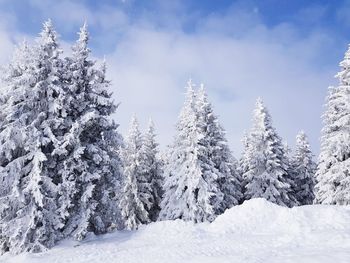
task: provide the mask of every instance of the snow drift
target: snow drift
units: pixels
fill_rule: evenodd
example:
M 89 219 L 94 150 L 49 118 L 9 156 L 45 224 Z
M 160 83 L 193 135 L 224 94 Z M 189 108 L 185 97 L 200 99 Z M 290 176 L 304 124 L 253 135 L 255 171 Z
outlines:
M 80 243 L 69 240 L 63 242 L 49 251 L 41 254 L 24 254 L 17 256 L 6 254 L 0 257 L 0 262 L 7 263 L 21 262 L 30 263 L 38 262 L 42 263 L 97 262 L 109 263 L 114 262 L 126 263 L 131 262 L 150 262 L 154 263 L 191 262 L 212 263 L 225 262 L 267 262 L 271 263 L 290 262 L 307 263 L 334 262 L 350 262 L 350 207 L 316 205 L 291 208 L 281 207 L 268 202 L 263 199 L 254 199 L 228 210 L 211 224 L 207 223 L 195 224 L 179 220 L 158 222 L 142 227 L 137 231 L 122 231 L 98 237 L 93 236 Z

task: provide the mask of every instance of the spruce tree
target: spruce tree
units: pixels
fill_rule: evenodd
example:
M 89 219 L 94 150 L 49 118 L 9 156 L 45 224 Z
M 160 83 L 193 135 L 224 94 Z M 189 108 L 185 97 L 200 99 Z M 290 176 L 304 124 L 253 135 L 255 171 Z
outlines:
M 63 91 L 60 75 L 62 67 L 56 33 L 53 28 L 52 23 L 49 21 L 44 23 L 44 27 L 34 47 L 23 46 L 16 53 L 14 60 L 8 68 L 4 82 L 6 86 L 5 91 L 2 95 L 4 118 L 1 123 L 0 134 L 0 179 L 1 183 L 0 188 L 0 232 L 1 248 L 2 252 L 9 251 L 13 253 L 19 253 L 24 251 L 39 252 L 51 247 L 60 239 L 59 231 L 62 227 L 62 223 L 56 213 L 58 188 L 58 179 L 51 169 L 57 165 L 51 154 L 57 143 L 57 138 L 54 133 L 61 120 L 57 118 L 59 106 L 55 101 Z
M 150 119 L 146 133 L 143 137 L 141 149 L 141 160 L 142 166 L 141 177 L 150 187 L 144 189 L 151 191 L 146 195 L 151 196 L 148 203 L 144 202 L 146 209 L 149 215 L 150 221 L 156 221 L 158 217 L 160 210 L 160 204 L 162 199 L 163 193 L 163 170 L 162 163 L 158 156 L 158 145 L 155 138 L 156 136 L 155 132 L 154 123 Z
M 313 156 L 310 147 L 306 134 L 302 131 L 296 136 L 296 146 L 295 153 L 291 160 L 291 169 L 293 173 L 293 181 L 294 183 L 293 188 L 293 192 L 297 201 L 299 205 L 307 205 L 312 204 L 315 196 L 314 194 L 315 176 L 316 165 L 313 160 Z
M 290 185 L 290 195 L 289 193 L 290 199 L 294 201 L 293 202 L 292 206 L 296 206 L 301 205 L 298 200 L 296 190 L 298 188 L 296 175 L 293 163 L 293 160 L 292 149 L 289 145 L 287 141 L 283 141 L 283 145 L 285 156 L 285 162 L 287 169 L 287 175 L 288 181 Z
M 89 35 L 85 23 L 79 33 L 79 38 L 73 47 L 72 56 L 65 59 L 65 82 L 67 95 L 60 100 L 62 108 L 61 113 L 65 120 L 63 127 L 65 132 L 55 153 L 59 160 L 58 173 L 61 179 L 60 190 L 60 214 L 65 223 L 64 232 L 65 236 L 73 235 L 77 240 L 82 240 L 90 232 L 97 234 L 105 233 L 121 224 L 120 212 L 118 208 L 118 194 L 120 190 L 121 172 L 121 163 L 118 152 L 121 144 L 121 137 L 116 130 L 117 126 L 109 116 L 117 109 L 111 98 L 111 94 L 107 91 L 111 83 L 106 78 L 106 66 L 104 61 L 99 68 L 89 57 L 91 52 L 88 47 Z
M 238 171 L 240 175 L 242 182 L 242 187 L 243 185 L 243 174 L 247 172 L 249 168 L 248 166 L 248 162 L 247 161 L 250 155 L 249 148 L 250 143 L 249 140 L 249 133 L 245 132 L 244 133 L 243 137 L 241 141 L 243 145 L 243 151 L 241 156 L 239 160 L 238 167 Z M 243 188 L 242 191 L 243 193 Z
M 120 203 L 121 212 L 125 222 L 125 227 L 130 230 L 137 229 L 142 224 L 146 224 L 150 222 L 148 210 L 146 209 L 152 207 L 153 197 L 151 194 L 150 184 L 144 178 L 144 172 L 141 152 L 142 142 L 142 137 L 138 127 L 138 123 L 135 115 L 132 119 L 128 135 L 126 139 L 125 146 L 122 150 L 122 157 L 124 169 L 124 182 L 121 200 Z M 142 179 L 138 177 L 143 177 Z
M 197 149 L 195 149 L 198 139 L 198 134 L 196 124 L 196 120 L 197 116 L 195 110 L 195 102 L 196 96 L 191 80 L 188 84 L 185 102 L 180 114 L 176 127 L 176 135 L 173 144 L 171 145 L 167 154 L 167 160 L 164 172 L 165 177 L 164 190 L 164 197 L 161 204 L 162 209 L 160 213 L 160 220 L 179 219 L 195 221 L 205 221 L 208 217 L 212 221 L 214 212 L 211 205 L 207 205 L 210 197 L 209 195 L 203 206 L 197 202 L 199 191 L 198 184 L 205 183 L 200 168 L 197 157 Z M 207 189 L 202 186 L 202 189 Z
M 346 205 L 350 204 L 350 115 L 350 110 L 349 106 L 350 96 L 350 45 L 343 60 L 340 64 L 341 70 L 336 76 L 339 80 L 339 86 L 330 88 L 326 104 L 326 110 L 323 116 L 323 120 L 324 126 L 322 130 L 321 145 L 321 149 L 319 157 L 319 163 L 317 168 L 316 177 L 317 183 L 315 187 L 316 196 L 315 203 Z
M 253 198 L 264 198 L 269 201 L 277 204 L 290 207 L 297 203 L 293 195 L 291 187 L 291 179 L 288 173 L 288 162 L 282 141 L 273 127 L 270 114 L 264 105 L 261 99 L 257 99 L 256 108 L 254 112 L 253 127 L 246 141 L 246 146 L 243 155 L 244 159 L 241 161 L 243 173 L 244 187 L 244 196 L 245 200 Z
M 218 193 L 224 194 L 222 200 L 218 199 L 215 210 L 216 215 L 223 213 L 226 209 L 238 204 L 242 200 L 241 178 L 238 171 L 238 162 L 233 156 L 229 148 L 227 140 L 225 136 L 225 131 L 220 124 L 217 116 L 214 114 L 212 105 L 209 101 L 203 85 L 202 85 L 198 92 L 196 105 L 197 109 L 198 119 L 202 136 L 198 143 L 202 146 L 208 149 L 202 158 L 207 158 L 206 163 L 213 165 L 212 172 L 218 177 L 215 183 L 218 184 L 219 189 Z M 205 165 L 202 169 L 206 169 Z
M 212 112 L 211 106 L 208 102 L 204 90 L 196 94 L 190 81 L 188 85 L 185 103 L 181 112 L 179 118 L 176 128 L 177 133 L 173 144 L 170 148 L 167 157 L 165 168 L 164 198 L 161 204 L 162 208 L 160 215 L 161 220 L 181 218 L 180 219 L 197 222 L 210 221 L 214 220 L 218 213 L 222 213 L 226 208 L 235 204 L 238 202 L 240 192 L 237 180 L 234 176 L 234 164 L 229 151 L 225 140 L 223 136 L 223 132 Z

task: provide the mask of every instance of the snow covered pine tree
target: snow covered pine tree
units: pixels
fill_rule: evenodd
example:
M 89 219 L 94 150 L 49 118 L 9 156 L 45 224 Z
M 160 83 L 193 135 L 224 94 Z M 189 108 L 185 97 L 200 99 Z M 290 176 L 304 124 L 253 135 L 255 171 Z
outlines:
M 346 51 L 344 59 L 340 64 L 341 70 L 336 76 L 339 80 L 339 86 L 335 87 L 330 87 L 326 105 L 326 110 L 323 116 L 323 120 L 324 126 L 322 130 L 321 145 L 321 149 L 319 157 L 319 162 L 316 174 L 317 183 L 315 187 L 315 191 L 316 195 L 315 202 L 322 204 L 331 204 L 346 205 L 350 204 L 350 115 L 350 44 L 349 49 Z
M 314 193 L 315 178 L 316 166 L 315 162 L 313 161 L 313 157 L 307 137 L 305 133 L 302 130 L 296 137 L 296 146 L 295 153 L 291 159 L 291 168 L 293 179 L 293 192 L 296 199 L 299 205 L 307 205 L 312 204 L 315 196 Z
M 61 139 L 59 146 L 54 152 L 60 161 L 57 170 L 61 179 L 59 207 L 60 215 L 65 223 L 64 232 L 65 237 L 72 235 L 78 240 L 82 240 L 90 232 L 97 234 L 102 234 L 121 225 L 121 216 L 118 207 L 118 195 L 122 175 L 121 161 L 118 154 L 122 141 L 121 137 L 116 130 L 117 125 L 110 120 L 110 115 L 115 111 L 116 106 L 111 99 L 111 95 L 107 90 L 111 83 L 105 78 L 106 68 L 104 61 L 100 69 L 96 67 L 95 62 L 89 59 L 90 51 L 88 44 L 89 37 L 86 24 L 79 31 L 79 38 L 73 48 L 72 56 L 65 59 L 65 70 L 66 96 L 60 100 L 62 116 L 65 120 L 64 126 L 65 132 Z
M 100 69 L 95 69 L 92 62 L 88 60 L 87 37 L 86 27 L 82 28 L 79 39 L 73 50 L 73 56 L 64 61 L 59 56 L 61 52 L 58 47 L 57 37 L 50 20 L 44 24 L 44 28 L 34 47 L 22 46 L 16 51 L 13 61 L 5 72 L 4 80 L 5 86 L 1 99 L 3 108 L 0 126 L 0 201 L 0 230 L 1 252 L 19 253 L 24 251 L 39 252 L 51 247 L 59 240 L 74 233 L 77 239 L 83 238 L 88 232 L 103 233 L 114 227 L 118 219 L 117 200 L 116 196 L 121 175 L 119 158 L 117 152 L 121 138 L 114 128 L 118 127 L 107 118 L 116 108 L 106 90 L 109 84 L 105 79 L 105 65 Z
M 58 122 L 56 98 L 63 92 L 59 74 L 62 68 L 62 61 L 59 56 L 60 52 L 57 41 L 57 36 L 50 21 L 44 23 L 44 27 L 34 47 L 24 46 L 17 51 L 15 58 L 8 68 L 4 82 L 6 86 L 5 91 L 2 95 L 4 118 L 1 123 L 0 132 L 0 190 L 0 239 L 2 252 L 9 251 L 13 253 L 19 253 L 24 251 L 39 252 L 53 246 L 60 237 L 59 233 L 62 223 L 56 213 L 57 206 L 56 201 L 58 190 L 56 174 L 50 170 L 56 165 L 51 155 L 52 151 L 56 144 L 57 140 L 53 132 Z
M 194 90 L 192 82 L 189 80 L 187 90 L 186 99 L 177 124 L 176 129 L 177 133 L 173 144 L 170 148 L 167 157 L 165 168 L 165 178 L 164 197 L 161 204 L 162 208 L 160 215 L 160 220 L 175 219 L 179 218 L 184 220 L 197 222 L 210 221 L 214 220 L 217 215 L 221 213 L 227 208 L 238 203 L 241 196 L 241 191 L 238 179 L 236 178 L 238 174 L 235 170 L 235 163 L 227 146 L 223 131 L 212 111 L 211 106 L 208 102 L 204 90 L 201 90 L 198 95 Z
M 139 225 L 150 223 L 149 214 L 145 207 L 152 207 L 153 198 L 151 191 L 151 186 L 144 177 L 144 169 L 143 165 L 145 163 L 141 159 L 145 155 L 141 155 L 142 141 L 141 133 L 140 133 L 137 120 L 135 116 L 133 116 L 128 135 L 126 139 L 125 146 L 122 150 L 121 158 L 122 158 L 124 169 L 124 183 L 120 205 L 121 211 L 124 218 L 126 229 L 132 230 L 137 229 Z
M 291 207 L 295 205 L 296 201 L 293 195 L 291 187 L 291 179 L 288 173 L 288 162 L 281 139 L 278 135 L 273 127 L 270 115 L 260 98 L 256 101 L 256 108 L 254 112 L 253 127 L 250 133 L 245 140 L 245 148 L 243 153 L 241 162 L 243 174 L 244 186 L 244 195 L 245 200 L 253 198 L 264 198 L 269 201 L 281 205 Z
M 141 149 L 140 153 L 141 157 L 140 160 L 142 169 L 140 178 L 139 176 L 137 181 L 143 181 L 147 183 L 151 187 L 146 187 L 145 190 L 150 190 L 150 193 L 147 193 L 147 196 L 151 196 L 148 202 L 143 202 L 148 213 L 151 221 L 157 221 L 160 210 L 160 204 L 162 199 L 163 193 L 163 172 L 162 163 L 158 156 L 158 144 L 156 143 L 155 136 L 156 138 L 154 124 L 152 120 L 150 120 L 148 126 L 147 131 L 143 137 Z
M 204 147 L 208 150 L 201 156 L 201 159 L 208 158 L 207 163 L 213 166 L 210 170 L 212 174 L 216 174 L 218 186 L 223 195 L 223 199 L 219 198 L 215 201 L 219 202 L 215 205 L 216 209 L 215 214 L 218 215 L 234 205 L 238 205 L 243 197 L 241 185 L 242 180 L 238 171 L 238 161 L 233 157 L 228 145 L 225 135 L 226 133 L 218 121 L 218 117 L 214 114 L 212 106 L 209 101 L 203 85 L 202 84 L 197 94 L 197 103 L 196 105 L 200 130 L 202 136 L 198 143 L 202 148 Z M 207 164 L 202 167 L 203 170 L 208 169 Z

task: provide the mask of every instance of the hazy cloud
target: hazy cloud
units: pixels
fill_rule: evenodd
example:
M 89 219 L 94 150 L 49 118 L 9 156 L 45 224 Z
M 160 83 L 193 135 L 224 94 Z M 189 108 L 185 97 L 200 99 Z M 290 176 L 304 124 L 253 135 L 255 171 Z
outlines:
M 333 83 L 334 68 L 316 66 L 322 53 L 333 44 L 332 38 L 321 32 L 315 32 L 304 38 L 298 36 L 293 25 L 282 24 L 272 28 L 266 27 L 254 13 L 241 13 L 240 18 L 233 18 L 238 11 L 222 16 L 218 15 L 199 21 L 197 31 L 189 34 L 179 30 L 160 30 L 149 28 L 145 29 L 136 25 L 130 27 L 124 37 L 118 44 L 112 56 L 108 56 L 111 74 L 116 90 L 116 99 L 122 100 L 122 104 L 117 115 L 122 124 L 121 131 L 126 130 L 129 117 L 135 112 L 145 121 L 149 115 L 154 118 L 163 144 L 171 142 L 174 124 L 183 100 L 184 87 L 188 78 L 192 77 L 197 83 L 203 82 L 206 86 L 217 113 L 225 128 L 236 155 L 240 153 L 241 145 L 240 140 L 244 131 L 250 128 L 250 121 L 255 99 L 259 96 L 263 97 L 272 114 L 274 122 L 280 133 L 290 144 L 294 145 L 294 135 L 302 128 L 310 135 L 314 149 L 318 151 L 318 140 L 321 123 L 322 108 L 328 85 Z M 246 23 L 238 30 L 240 22 Z
M 145 125 L 150 116 L 154 119 L 162 146 L 171 143 L 174 132 L 174 125 L 183 102 L 184 87 L 190 77 L 198 84 L 203 82 L 207 88 L 210 98 L 223 125 L 236 156 L 240 156 L 241 140 L 244 131 L 251 127 L 251 115 L 255 100 L 259 96 L 263 97 L 272 115 L 274 123 L 282 137 L 293 145 L 295 134 L 302 128 L 309 134 L 314 150 L 318 150 L 322 108 L 328 85 L 334 83 L 333 77 L 338 66 L 324 63 L 325 55 L 336 47 L 335 39 L 329 33 L 317 27 L 307 34 L 300 34 L 299 29 L 294 24 L 283 22 L 272 26 L 267 25 L 262 18 L 259 9 L 251 3 L 247 5 L 241 2 L 219 12 L 204 14 L 195 10 L 189 10 L 182 1 L 175 1 L 170 5 L 165 5 L 163 1 L 156 2 L 157 8 L 151 9 L 143 9 L 136 14 L 132 7 L 138 1 L 120 1 L 115 6 L 104 4 L 95 9 L 84 2 L 62 1 L 44 1 L 31 0 L 32 7 L 38 10 L 43 20 L 50 16 L 56 23 L 58 32 L 64 31 L 74 35 L 84 20 L 88 21 L 92 34 L 93 54 L 101 58 L 105 54 L 109 67 L 109 76 L 113 81 L 113 89 L 116 102 L 122 102 L 115 116 L 123 134 L 127 130 L 131 114 L 136 113 Z M 13 40 L 12 35 L 23 36 L 16 29 L 7 27 L 1 19 L 0 36 L 2 40 L 0 48 L 0 60 L 11 51 Z M 326 11 L 323 7 L 315 7 L 299 11 L 298 16 L 315 16 L 322 17 Z M 63 47 L 68 50 L 72 40 L 63 38 Z

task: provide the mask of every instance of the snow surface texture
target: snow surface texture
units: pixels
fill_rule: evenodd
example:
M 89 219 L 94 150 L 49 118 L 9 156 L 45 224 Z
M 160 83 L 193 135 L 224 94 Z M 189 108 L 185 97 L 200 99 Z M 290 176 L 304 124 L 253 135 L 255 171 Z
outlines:
M 350 207 L 338 206 L 317 205 L 289 208 L 277 206 L 262 199 L 252 199 L 239 206 L 229 209 L 212 223 L 205 223 L 195 224 L 179 220 L 158 222 L 142 227 L 136 231 L 121 231 L 97 237 L 93 236 L 83 242 L 65 241 L 47 252 L 39 254 L 24 254 L 16 256 L 6 254 L 0 258 L 1 263 L 48 263 L 65 263 L 120 262 L 124 263 L 135 262 L 139 263 L 146 262 L 156 263 L 189 262 L 207 263 L 236 262 L 242 263 L 249 262 L 259 263 L 264 262 L 274 263 L 289 262 L 306 263 L 350 262 Z

